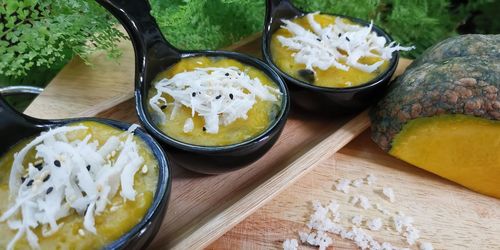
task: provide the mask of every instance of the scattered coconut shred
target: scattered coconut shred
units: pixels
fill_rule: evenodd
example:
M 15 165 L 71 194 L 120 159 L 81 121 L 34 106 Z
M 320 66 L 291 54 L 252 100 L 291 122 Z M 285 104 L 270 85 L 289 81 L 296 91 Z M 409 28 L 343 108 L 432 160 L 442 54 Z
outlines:
M 323 28 L 314 18 L 320 12 L 316 12 L 305 15 L 312 31 L 308 30 L 290 20 L 282 19 L 284 26 L 280 26 L 292 33 L 292 37 L 277 36 L 277 38 L 283 46 L 297 52 L 293 54 L 295 62 L 301 64 L 305 64 L 306 68 L 314 72 L 314 68 L 318 68 L 322 70 L 326 70 L 332 66 L 340 70 L 347 71 L 352 67 L 365 72 L 371 73 L 378 69 L 384 62 L 384 60 L 390 60 L 394 51 L 408 51 L 414 49 L 414 47 L 402 47 L 393 41 L 386 46 L 387 40 L 373 31 L 373 20 L 368 27 L 358 25 L 345 23 L 343 18 L 336 17 L 335 22 Z M 382 59 L 370 65 L 358 62 L 362 57 L 374 57 Z
M 393 203 L 395 201 L 395 197 L 393 189 L 389 187 L 384 187 L 382 190 L 382 192 L 391 203 Z
M 6 249 L 13 249 L 17 241 L 25 234 L 30 247 L 39 249 L 38 238 L 34 232 L 40 225 L 42 237 L 47 237 L 57 232 L 64 223 L 57 224 L 57 220 L 71 215 L 75 213 L 83 217 L 83 226 L 85 230 L 79 228 L 78 232 L 82 237 L 88 232 L 97 235 L 94 217 L 104 212 L 110 202 L 120 189 L 119 195 L 125 200 L 135 200 L 136 194 L 134 187 L 134 176 L 145 160 L 139 155 L 138 146 L 133 139 L 133 133 L 138 125 L 132 125 L 129 130 L 118 136 L 111 136 L 101 147 L 96 140 L 91 141 L 93 135 L 88 135 L 81 141 L 77 140 L 69 142 L 65 133 L 76 131 L 84 131 L 89 128 L 85 126 L 69 126 L 59 127 L 42 133 L 14 155 L 9 181 L 10 196 L 13 203 L 0 217 L 0 221 L 7 221 L 8 227 L 13 230 L 18 230 L 15 236 L 9 243 Z M 26 156 L 33 148 L 36 154 L 37 161 L 23 165 Z M 112 159 L 111 155 L 115 155 L 117 160 Z
M 258 98 L 264 101 L 277 101 L 281 93 L 279 89 L 268 86 L 262 84 L 259 78 L 252 78 L 246 73 L 235 67 L 220 68 L 214 67 L 207 67 L 179 73 L 168 79 L 163 79 L 154 85 L 158 93 L 149 100 L 150 105 L 158 116 L 161 123 L 165 123 L 168 120 L 161 108 L 169 105 L 173 105 L 173 109 L 169 117 L 170 121 L 174 119 L 179 109 L 183 106 L 190 108 L 192 117 L 196 114 L 204 119 L 206 132 L 214 134 L 218 133 L 220 125 L 229 125 L 237 119 L 247 119 L 247 114 L 256 102 Z M 187 118 L 184 124 L 183 131 L 187 133 L 191 132 L 194 127 L 193 118 Z M 173 103 L 168 103 L 162 94 L 167 94 L 174 99 Z
M 296 239 L 287 240 L 289 239 L 285 240 L 283 244 L 283 248 L 286 250 L 293 250 L 298 248 L 298 243 Z
M 337 180 L 337 184 L 335 186 L 336 190 L 348 194 L 349 192 L 349 186 L 351 183 L 351 181 L 347 179 L 339 179 L 341 180 Z
M 341 224 L 342 215 L 340 212 L 340 206 L 336 201 L 331 201 L 328 205 L 324 206 L 318 201 L 312 202 L 314 212 L 310 216 L 307 225 L 308 231 L 299 231 L 298 235 L 301 242 L 311 246 L 317 246 L 321 250 L 325 249 L 332 245 L 334 241 L 329 234 L 336 235 L 343 239 L 347 239 L 353 241 L 360 249 L 381 250 L 408 250 L 408 247 L 415 245 L 420 237 L 420 231 L 413 226 L 413 218 L 408 216 L 401 212 L 393 214 L 386 210 L 379 204 L 372 205 L 366 196 L 359 194 L 350 197 L 349 203 L 354 206 L 358 206 L 364 209 L 374 209 L 391 219 L 385 221 L 379 217 L 365 219 L 363 215 L 355 215 L 348 221 L 352 224 L 347 227 Z M 364 224 L 369 231 L 381 231 L 385 224 L 392 225 L 392 229 L 405 239 L 408 246 L 402 248 L 394 246 L 390 243 L 386 242 L 379 242 L 370 235 L 368 231 L 362 228 Z M 335 189 L 340 192 L 347 194 L 349 191 L 349 185 L 356 187 L 360 187 L 364 179 L 357 179 L 352 182 L 346 179 L 340 179 L 336 181 Z M 297 239 L 286 239 L 283 244 L 283 249 L 290 250 L 298 249 Z M 384 187 L 382 192 L 390 202 L 394 202 L 394 191 L 388 187 Z M 368 186 L 374 186 L 377 179 L 374 175 L 369 174 L 364 180 Z M 419 250 L 433 250 L 432 244 L 428 242 L 418 242 Z M 388 226 L 386 229 L 392 231 Z

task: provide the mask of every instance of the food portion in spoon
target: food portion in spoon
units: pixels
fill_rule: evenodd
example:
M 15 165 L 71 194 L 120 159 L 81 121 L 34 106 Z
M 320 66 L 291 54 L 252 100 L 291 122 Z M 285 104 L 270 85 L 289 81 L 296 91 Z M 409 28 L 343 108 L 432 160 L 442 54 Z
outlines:
M 160 74 L 149 92 L 149 109 L 157 126 L 167 135 L 179 141 L 190 144 L 204 146 L 224 146 L 240 143 L 256 137 L 268 129 L 275 121 L 282 107 L 282 94 L 277 84 L 272 81 L 264 72 L 235 60 L 221 57 L 199 57 L 185 58 Z
M 353 87 L 367 83 L 381 75 L 388 69 L 394 52 L 410 50 L 414 47 L 402 47 L 393 42 L 387 44 L 387 39 L 373 31 L 373 22 L 368 26 L 362 26 L 342 17 L 320 14 L 316 12 L 289 20 L 283 19 L 283 25 L 272 35 L 270 49 L 273 61 L 278 68 L 292 77 L 317 86 L 337 88 Z
M 158 180 L 158 163 L 150 149 L 145 142 L 133 134 L 136 126 L 131 126 L 127 132 L 101 123 L 86 121 L 55 128 L 41 134 L 35 138 L 20 142 L 0 158 L 0 198 L 5 201 L 0 204 L 0 245 L 3 249 L 93 249 L 103 248 L 119 238 L 141 221 L 152 203 Z

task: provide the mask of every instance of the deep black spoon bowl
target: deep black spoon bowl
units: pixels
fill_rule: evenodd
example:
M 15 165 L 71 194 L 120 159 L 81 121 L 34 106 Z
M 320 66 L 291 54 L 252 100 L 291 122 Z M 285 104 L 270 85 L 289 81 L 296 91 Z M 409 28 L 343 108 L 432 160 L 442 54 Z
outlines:
M 288 90 L 282 78 L 262 61 L 252 57 L 238 53 L 225 51 L 180 51 L 166 41 L 150 13 L 150 7 L 148 2 L 144 0 L 97 0 L 117 18 L 126 29 L 132 41 L 136 57 L 135 90 L 136 109 L 140 120 L 144 127 L 168 149 L 169 156 L 176 164 L 193 171 L 208 174 L 216 174 L 235 170 L 248 165 L 257 160 L 269 150 L 279 137 L 286 121 L 289 109 L 289 99 Z M 226 146 L 201 146 L 185 143 L 168 136 L 158 128 L 148 110 L 148 92 L 158 74 L 184 58 L 197 56 L 216 57 L 222 57 L 236 60 L 244 64 L 252 66 L 263 72 L 277 84 L 283 94 L 282 98 L 281 109 L 274 122 L 262 133 L 256 137 L 243 142 Z
M 159 170 L 158 182 L 152 204 L 140 222 L 129 231 L 113 242 L 103 248 L 105 249 L 138 249 L 145 248 L 157 233 L 159 229 L 166 211 L 170 194 L 171 182 L 171 174 L 166 155 L 158 143 L 142 129 L 139 128 L 135 130 L 134 134 L 144 141 L 151 150 L 158 163 Z M 104 124 L 126 131 L 131 125 L 113 120 L 94 118 L 80 118 L 60 120 L 45 120 L 33 118 L 20 113 L 13 109 L 0 95 L 0 158 L 13 146 L 23 140 L 35 136 L 44 131 L 57 127 L 64 126 L 71 123 L 87 121 L 92 121 Z
M 316 86 L 291 76 L 280 69 L 273 61 L 273 56 L 270 49 L 271 38 L 275 31 L 279 29 L 282 24 L 281 19 L 291 19 L 309 14 L 296 8 L 291 2 L 291 0 L 266 0 L 266 18 L 262 41 L 262 51 L 264 59 L 270 66 L 274 70 L 280 74 L 285 80 L 290 90 L 291 99 L 293 104 L 304 110 L 324 115 L 337 115 L 354 113 L 362 110 L 374 103 L 383 96 L 384 92 L 388 86 L 391 78 L 395 71 L 399 60 L 399 53 L 395 51 L 387 70 L 374 79 L 361 85 L 345 88 L 333 88 Z M 364 20 L 343 15 L 331 14 L 331 15 L 345 18 L 357 24 L 369 27 L 370 23 Z M 380 28 L 374 25 L 373 29 L 379 36 L 383 36 L 389 44 L 393 40 L 387 33 Z

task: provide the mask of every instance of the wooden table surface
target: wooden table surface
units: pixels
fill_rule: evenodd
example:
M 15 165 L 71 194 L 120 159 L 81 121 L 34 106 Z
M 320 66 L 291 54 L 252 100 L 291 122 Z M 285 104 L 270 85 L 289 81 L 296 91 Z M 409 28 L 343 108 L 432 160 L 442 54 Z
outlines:
M 348 201 L 353 194 L 364 194 L 372 201 L 378 201 L 392 212 L 401 211 L 415 218 L 415 224 L 421 232 L 422 240 L 432 242 L 436 249 L 500 249 L 500 200 L 475 193 L 448 181 L 391 157 L 380 150 L 376 146 L 369 138 L 369 133 L 365 132 L 333 157 L 325 161 L 282 193 L 210 245 L 208 249 L 267 249 L 280 248 L 285 238 L 297 238 L 297 232 L 305 228 L 308 216 L 311 212 L 311 200 L 318 200 L 325 202 L 336 200 L 341 206 L 344 217 L 341 222 L 347 226 L 349 218 L 355 214 L 364 214 L 368 217 L 382 217 L 387 226 L 391 217 L 379 214 L 373 209 L 364 211 L 352 206 Z M 91 60 L 95 66 L 89 67 L 76 58 L 49 84 L 44 92 L 26 110 L 27 114 L 44 118 L 57 118 L 95 115 L 98 111 L 109 108 L 129 99 L 133 91 L 133 54 L 130 43 L 125 42 L 121 45 L 124 51 L 123 57 L 117 62 L 107 60 L 103 54 L 96 54 Z M 335 179 L 344 178 L 354 179 L 365 177 L 369 172 L 378 176 L 378 184 L 372 187 L 364 186 L 357 189 L 351 188 L 351 194 L 344 194 L 334 190 Z M 400 247 L 406 246 L 401 237 L 391 230 L 383 230 L 372 234 L 377 240 L 389 242 Z M 378 191 L 382 186 L 390 186 L 395 190 L 397 202 L 389 203 L 382 199 Z M 334 247 L 340 249 L 355 249 L 355 245 L 349 241 L 334 237 Z M 238 49 L 248 54 L 259 54 L 259 42 L 254 42 Z M 95 81 L 96 77 L 101 80 Z
M 364 194 L 372 204 L 378 203 L 393 214 L 400 211 L 415 218 L 414 226 L 420 231 L 421 241 L 431 242 L 435 249 L 472 250 L 500 249 L 500 200 L 478 194 L 449 181 L 394 158 L 379 149 L 369 138 L 369 130 L 365 132 L 341 150 L 333 157 L 321 164 L 301 179 L 208 247 L 210 249 L 280 249 L 284 239 L 298 239 L 298 231 L 307 231 L 306 224 L 312 211 L 311 201 L 318 200 L 325 205 L 332 200 L 340 203 L 341 224 L 345 226 L 351 225 L 350 221 L 352 216 L 361 214 L 366 218 L 382 218 L 384 223 L 383 230 L 376 232 L 367 231 L 380 242 L 390 242 L 393 246 L 419 249 L 416 245 L 410 246 L 405 243 L 404 238 L 392 230 L 384 230 L 387 226 L 392 225 L 390 216 L 384 215 L 374 209 L 364 210 L 349 203 L 350 198 L 356 194 Z M 334 185 L 338 178 L 354 179 L 366 176 L 373 173 L 378 179 L 374 186 L 364 185 L 360 188 L 351 187 L 349 195 L 335 190 Z M 357 249 L 355 243 L 334 236 L 334 249 Z M 390 203 L 379 194 L 382 187 L 393 187 L 397 201 Z M 306 249 L 303 245 L 300 249 Z

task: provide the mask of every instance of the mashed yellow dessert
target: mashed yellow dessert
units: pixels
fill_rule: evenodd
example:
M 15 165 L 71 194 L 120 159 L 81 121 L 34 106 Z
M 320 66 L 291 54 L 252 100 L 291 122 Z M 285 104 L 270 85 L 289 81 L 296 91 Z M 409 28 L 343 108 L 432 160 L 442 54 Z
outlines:
M 279 87 L 263 72 L 253 67 L 232 59 L 217 57 L 189 57 L 182 60 L 160 74 L 149 92 L 150 103 L 149 109 L 157 126 L 170 137 L 185 143 L 204 146 L 222 146 L 240 143 L 255 137 L 265 131 L 275 120 L 281 108 L 281 93 Z
M 356 24 L 345 18 L 322 14 L 314 13 L 289 20 L 282 20 L 284 24 L 271 36 L 270 49 L 273 61 L 277 67 L 290 76 L 317 86 L 337 88 L 353 87 L 367 83 L 376 78 L 387 70 L 394 51 L 412 49 L 408 47 L 402 47 L 394 43 L 386 44 L 386 39 L 378 35 L 372 30 L 372 26 L 366 27 Z
M 54 249 L 100 249 L 116 240 L 139 223 L 152 203 L 158 179 L 158 164 L 148 146 L 139 138 L 132 134 L 107 125 L 95 122 L 78 122 L 43 133 L 35 139 L 26 140 L 16 145 L 0 158 L 0 198 L 4 201 L 0 205 L 0 233 L 0 249 L 25 249 L 29 248 Z

